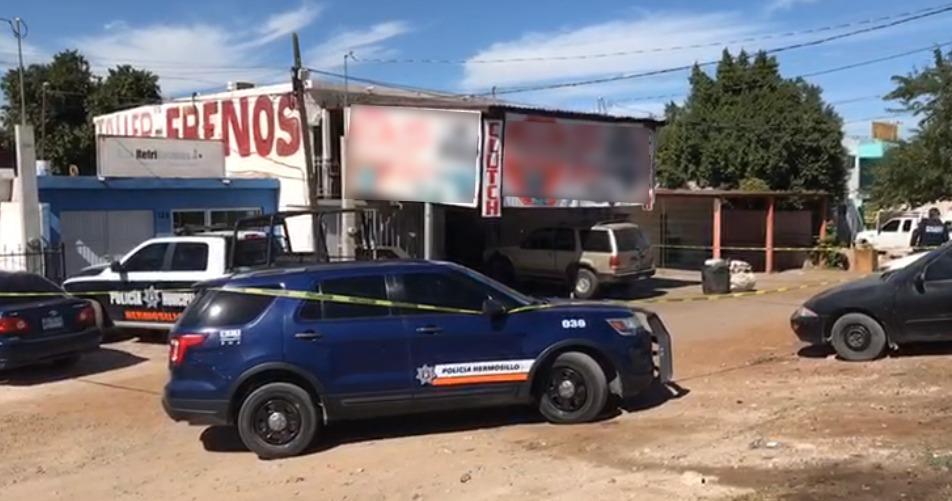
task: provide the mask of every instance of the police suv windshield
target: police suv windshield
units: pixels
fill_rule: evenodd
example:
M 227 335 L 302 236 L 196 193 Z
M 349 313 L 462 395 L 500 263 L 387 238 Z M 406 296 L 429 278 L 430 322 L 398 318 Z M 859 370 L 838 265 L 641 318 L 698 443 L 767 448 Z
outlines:
M 488 286 L 497 290 L 501 293 L 512 298 L 517 303 L 523 306 L 531 304 L 535 304 L 541 302 L 539 299 L 526 295 L 491 278 L 462 266 L 454 268 L 466 275 L 487 285 Z

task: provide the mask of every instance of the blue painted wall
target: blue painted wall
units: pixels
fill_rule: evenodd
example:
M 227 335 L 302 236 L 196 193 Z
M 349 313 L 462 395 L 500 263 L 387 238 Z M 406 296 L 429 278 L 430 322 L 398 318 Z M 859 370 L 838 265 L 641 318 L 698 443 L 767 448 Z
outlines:
M 49 214 L 49 240 L 54 244 L 59 242 L 58 220 L 62 211 L 154 210 L 154 234 L 170 234 L 172 230 L 171 211 L 181 209 L 240 208 L 259 208 L 264 213 L 276 212 L 278 208 L 279 182 L 275 179 L 182 179 L 152 178 L 112 178 L 101 180 L 95 177 L 39 176 L 38 181 L 39 199 L 42 204 L 48 204 Z

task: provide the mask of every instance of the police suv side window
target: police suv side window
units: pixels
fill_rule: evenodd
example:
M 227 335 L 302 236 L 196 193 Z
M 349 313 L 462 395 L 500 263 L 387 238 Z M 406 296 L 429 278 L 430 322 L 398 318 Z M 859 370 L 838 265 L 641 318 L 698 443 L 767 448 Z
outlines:
M 941 281 L 952 280 L 952 253 L 947 252 L 928 265 L 925 276 L 925 281 Z
M 452 273 L 436 272 L 422 272 L 418 273 L 409 273 L 399 276 L 400 286 L 399 301 L 411 303 L 477 311 L 481 311 L 484 301 L 492 296 L 490 291 L 473 280 Z M 401 310 L 400 314 L 406 315 L 419 314 L 431 314 L 435 312 L 410 308 Z
M 173 251 L 171 263 L 171 271 L 206 271 L 208 260 L 208 245 L 203 243 L 187 242 L 182 243 L 176 243 Z
M 125 271 L 161 271 L 163 267 L 165 255 L 169 245 L 168 243 L 154 243 L 146 246 L 138 251 L 122 264 Z
M 390 315 L 390 307 L 366 305 L 327 301 L 305 301 L 299 312 L 300 319 L 308 320 L 379 317 Z M 322 281 L 318 288 L 319 293 L 374 299 L 387 300 L 385 280 L 384 275 L 375 275 L 329 279 Z

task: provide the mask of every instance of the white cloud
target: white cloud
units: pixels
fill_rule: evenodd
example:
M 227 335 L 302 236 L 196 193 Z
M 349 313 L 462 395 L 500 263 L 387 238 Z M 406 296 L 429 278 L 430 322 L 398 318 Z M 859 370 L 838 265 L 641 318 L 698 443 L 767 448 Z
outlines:
M 272 83 L 286 78 L 288 64 L 267 59 L 266 46 L 277 43 L 292 33 L 313 24 L 323 10 L 320 5 L 306 1 L 296 8 L 272 14 L 254 28 L 238 29 L 231 25 L 207 23 L 177 24 L 157 24 L 142 26 L 132 26 L 120 21 L 109 22 L 109 28 L 98 33 L 69 40 L 68 45 L 76 47 L 90 59 L 95 72 L 102 73 L 117 64 L 130 64 L 147 69 L 159 75 L 163 93 L 168 96 L 178 96 L 199 89 L 221 88 L 229 81 L 241 80 L 259 83 Z M 386 52 L 381 42 L 408 30 L 402 22 L 384 22 L 359 31 L 344 32 L 332 37 L 308 52 L 326 58 L 337 57 L 339 61 L 346 49 L 359 48 L 361 53 L 380 54 Z
M 768 14 L 783 10 L 788 10 L 800 4 L 810 4 L 815 3 L 819 0 L 772 0 L 767 5 L 765 10 Z
M 484 90 L 494 86 L 509 86 L 570 79 L 582 79 L 594 76 L 648 71 L 662 68 L 691 64 L 696 61 L 717 58 L 724 47 L 719 43 L 766 32 L 769 26 L 752 21 L 748 16 L 728 13 L 707 14 L 653 14 L 632 20 L 619 20 L 549 33 L 528 33 L 514 40 L 495 43 L 474 55 L 465 65 L 462 86 L 470 90 Z M 546 58 L 635 51 L 662 47 L 715 44 L 709 47 L 629 54 L 618 56 L 581 59 L 532 61 L 498 64 L 478 62 L 486 60 L 541 57 Z M 641 85 L 643 81 L 630 81 L 631 86 Z
M 263 45 L 284 37 L 311 24 L 320 14 L 324 7 L 308 3 L 303 3 L 299 8 L 288 11 L 275 14 L 269 17 L 256 32 L 261 37 L 253 41 L 253 45 L 258 46 Z
M 94 71 L 102 74 L 107 68 L 120 64 L 129 64 L 148 69 L 160 76 L 160 83 L 165 94 L 176 95 L 189 90 L 223 85 L 229 80 L 261 78 L 270 72 L 257 69 L 240 69 L 255 64 L 256 59 L 249 48 L 236 47 L 244 37 L 225 27 L 208 24 L 187 25 L 154 25 L 142 27 L 121 26 L 102 34 L 75 39 L 71 42 L 91 60 Z
M 354 51 L 358 63 L 361 58 L 379 58 L 386 57 L 391 52 L 381 43 L 395 37 L 407 33 L 410 29 L 408 25 L 401 21 L 389 21 L 376 24 L 366 29 L 341 32 L 307 51 L 304 57 L 307 65 L 321 69 L 330 69 L 342 66 L 344 55 L 350 51 Z

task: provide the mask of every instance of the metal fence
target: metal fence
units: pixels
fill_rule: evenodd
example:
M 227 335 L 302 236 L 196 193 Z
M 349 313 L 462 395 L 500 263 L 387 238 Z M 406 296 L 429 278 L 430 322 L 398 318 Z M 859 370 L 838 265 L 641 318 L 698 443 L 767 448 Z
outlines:
M 28 271 L 42 275 L 59 285 L 66 277 L 65 254 L 65 247 L 62 243 L 55 246 L 44 245 L 10 246 L 0 245 L 0 271 Z

